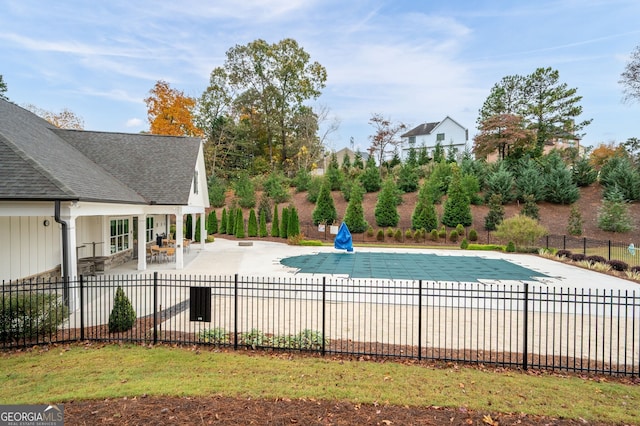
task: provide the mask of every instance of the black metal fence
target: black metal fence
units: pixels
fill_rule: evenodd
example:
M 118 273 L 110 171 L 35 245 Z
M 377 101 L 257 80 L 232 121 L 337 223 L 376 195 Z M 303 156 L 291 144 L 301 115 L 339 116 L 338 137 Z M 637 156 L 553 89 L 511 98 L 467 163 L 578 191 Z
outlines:
M 564 235 L 549 235 L 538 239 L 534 245 L 538 248 L 549 248 L 567 250 L 587 256 L 592 255 L 599 255 L 608 260 L 622 260 L 630 266 L 640 266 L 640 246 L 636 251 L 635 244 L 606 240 L 601 240 L 584 237 L 579 237 Z M 464 236 L 459 237 L 455 242 L 449 241 L 449 230 L 444 238 L 439 238 L 435 241 L 431 239 L 429 234 L 418 237 L 413 236 L 407 237 L 407 231 L 413 231 L 409 228 L 394 228 L 393 231 L 399 230 L 401 232 L 390 234 L 388 227 L 382 231 L 383 237 L 382 242 L 388 242 L 417 245 L 434 246 L 440 245 L 445 246 L 458 245 Z M 303 224 L 300 229 L 307 238 L 331 241 L 335 238 L 330 226 L 320 228 L 311 224 Z M 485 244 L 505 244 L 506 242 L 495 237 L 491 231 L 478 232 L 478 243 Z M 364 233 L 352 234 L 353 242 L 358 243 L 372 243 L 381 242 L 377 237 L 379 229 L 371 235 Z M 337 232 L 336 226 L 333 232 Z
M 324 354 L 349 354 L 491 364 L 513 367 L 575 371 L 615 375 L 640 375 L 640 291 L 553 288 L 543 284 L 519 283 L 511 285 L 493 285 L 415 281 L 335 279 L 323 278 L 302 280 L 296 279 L 229 276 L 225 277 L 188 277 L 161 275 L 148 275 L 81 277 L 76 281 L 3 283 L 0 317 L 0 346 L 4 349 L 31 345 L 91 340 L 214 345 L 230 347 L 314 351 Z M 118 288 L 122 288 L 136 313 L 135 323 L 128 331 L 110 332 L 109 323 L 115 314 L 114 297 Z

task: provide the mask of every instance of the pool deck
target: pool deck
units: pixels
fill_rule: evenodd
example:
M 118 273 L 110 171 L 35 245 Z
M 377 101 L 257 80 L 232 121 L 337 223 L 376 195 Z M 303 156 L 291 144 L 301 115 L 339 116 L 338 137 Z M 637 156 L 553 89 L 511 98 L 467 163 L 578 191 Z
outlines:
M 329 246 L 292 246 L 285 243 L 246 239 L 241 242 L 252 242 L 252 245 L 239 245 L 240 241 L 216 238 L 215 242 L 209 243 L 201 250 L 199 245 L 192 245 L 189 253 L 185 253 L 185 265 L 183 270 L 175 270 L 172 264 L 149 264 L 146 271 L 136 271 L 137 263 L 131 262 L 111 270 L 107 274 L 148 274 L 156 271 L 170 275 L 200 275 L 231 276 L 237 274 L 242 276 L 279 277 L 334 277 L 346 278 L 346 275 L 315 274 L 306 274 L 281 264 L 280 260 L 287 257 L 320 253 L 337 253 L 344 252 Z M 459 256 L 480 257 L 488 259 L 502 259 L 548 276 L 530 282 L 559 287 L 603 289 L 640 290 L 640 285 L 631 281 L 592 271 L 561 262 L 534 255 L 505 253 L 489 251 L 475 251 L 435 249 L 354 247 L 354 252 L 403 253 L 414 253 L 436 254 L 442 256 Z M 481 280 L 485 283 L 496 283 L 505 281 Z

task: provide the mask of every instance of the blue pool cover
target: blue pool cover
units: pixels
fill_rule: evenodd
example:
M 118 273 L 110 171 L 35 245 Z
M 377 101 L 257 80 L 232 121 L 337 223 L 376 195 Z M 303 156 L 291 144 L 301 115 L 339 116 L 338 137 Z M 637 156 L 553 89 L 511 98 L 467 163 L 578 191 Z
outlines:
M 548 276 L 502 259 L 489 259 L 473 256 L 442 256 L 434 254 L 365 252 L 349 253 L 322 253 L 289 257 L 281 260 L 281 264 L 298 269 L 301 273 L 346 275 L 351 278 L 407 279 L 412 280 L 470 282 L 478 282 L 478 280 L 530 280 Z

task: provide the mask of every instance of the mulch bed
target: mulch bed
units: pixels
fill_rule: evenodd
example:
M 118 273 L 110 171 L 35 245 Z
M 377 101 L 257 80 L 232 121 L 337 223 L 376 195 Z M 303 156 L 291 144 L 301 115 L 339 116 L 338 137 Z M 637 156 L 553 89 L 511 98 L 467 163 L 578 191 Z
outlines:
M 482 425 L 486 426 L 509 425 L 579 425 L 590 424 L 582 420 L 558 419 L 514 413 L 490 413 L 467 410 L 463 408 L 455 409 L 436 407 L 422 408 L 350 403 L 337 401 L 321 401 L 306 399 L 293 400 L 285 399 L 272 400 L 223 397 L 219 396 L 205 397 L 143 397 L 111 400 L 66 402 L 64 406 L 65 425 L 98 425 L 102 424 L 125 425 L 240 425 L 464 425 Z

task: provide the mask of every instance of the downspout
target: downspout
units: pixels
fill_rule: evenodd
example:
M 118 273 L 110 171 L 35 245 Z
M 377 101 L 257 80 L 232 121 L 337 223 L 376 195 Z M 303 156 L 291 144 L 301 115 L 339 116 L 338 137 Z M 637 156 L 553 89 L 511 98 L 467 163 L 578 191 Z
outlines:
M 61 224 L 62 228 L 62 265 L 61 269 L 63 281 L 64 283 L 63 298 L 68 306 L 69 300 L 69 275 L 70 271 L 69 270 L 68 235 L 68 223 L 60 218 L 60 200 L 56 200 L 55 203 L 54 214 L 54 218 L 57 223 Z

